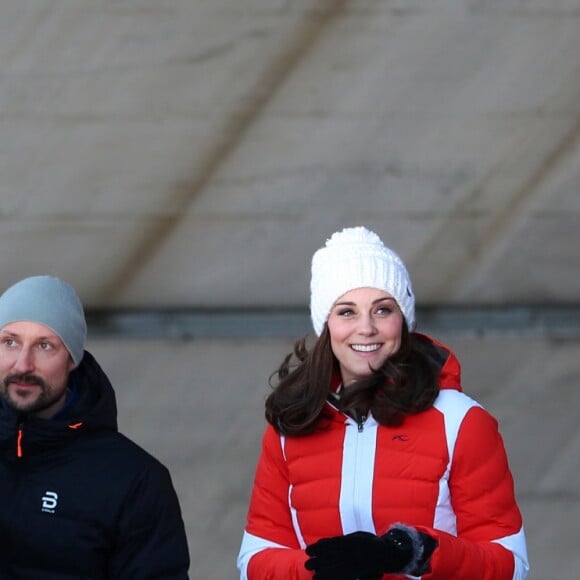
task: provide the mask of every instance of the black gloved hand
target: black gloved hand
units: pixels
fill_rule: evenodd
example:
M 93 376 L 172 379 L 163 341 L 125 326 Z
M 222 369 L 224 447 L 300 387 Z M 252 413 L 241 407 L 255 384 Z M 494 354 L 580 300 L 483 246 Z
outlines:
M 435 540 L 411 528 L 399 525 L 392 528 L 381 537 L 368 532 L 356 532 L 343 536 L 322 539 L 306 548 L 306 554 L 311 557 L 305 563 L 306 569 L 314 571 L 314 580 L 348 580 L 380 578 L 385 573 L 402 573 L 407 574 L 423 572 L 426 564 L 437 544 Z

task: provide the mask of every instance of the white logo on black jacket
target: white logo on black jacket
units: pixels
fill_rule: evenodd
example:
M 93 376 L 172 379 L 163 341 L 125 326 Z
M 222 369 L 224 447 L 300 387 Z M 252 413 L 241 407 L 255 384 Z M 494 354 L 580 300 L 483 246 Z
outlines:
M 42 512 L 55 513 L 55 509 L 57 505 L 58 499 L 58 494 L 53 491 L 46 491 L 42 499 Z

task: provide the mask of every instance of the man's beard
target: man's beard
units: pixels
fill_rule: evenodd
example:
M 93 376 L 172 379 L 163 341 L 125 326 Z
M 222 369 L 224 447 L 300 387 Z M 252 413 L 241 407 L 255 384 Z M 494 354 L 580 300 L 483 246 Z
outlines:
M 63 393 L 59 393 L 49 384 L 37 375 L 26 373 L 13 373 L 5 377 L 2 382 L 2 388 L 0 396 L 10 407 L 19 412 L 27 414 L 39 413 L 55 404 L 63 395 Z M 33 385 L 39 386 L 39 394 L 35 397 L 20 397 L 14 398 L 9 391 L 9 387 L 12 383 L 12 389 L 16 388 L 14 383 Z

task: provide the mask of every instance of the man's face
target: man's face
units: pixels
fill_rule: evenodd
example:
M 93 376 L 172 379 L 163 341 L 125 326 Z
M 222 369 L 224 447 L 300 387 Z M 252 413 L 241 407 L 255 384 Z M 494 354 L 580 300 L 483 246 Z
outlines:
M 15 410 L 42 418 L 49 418 L 62 408 L 66 400 L 66 391 L 69 374 L 75 366 L 66 347 L 59 337 L 47 327 L 36 322 L 20 321 L 8 324 L 0 330 L 0 396 Z

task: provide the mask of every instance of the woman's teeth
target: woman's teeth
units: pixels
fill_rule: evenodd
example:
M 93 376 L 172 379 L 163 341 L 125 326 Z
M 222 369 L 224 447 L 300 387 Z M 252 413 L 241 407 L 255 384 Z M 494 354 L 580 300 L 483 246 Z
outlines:
M 376 350 L 380 348 L 381 344 L 372 344 L 366 345 L 358 344 L 354 344 L 350 346 L 353 350 L 363 352 L 371 352 Z

